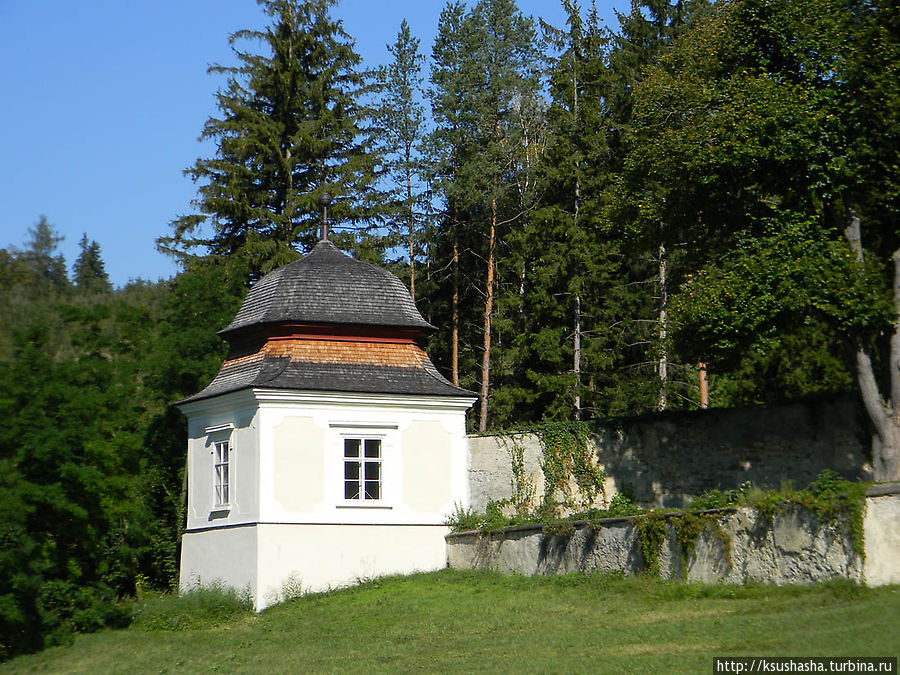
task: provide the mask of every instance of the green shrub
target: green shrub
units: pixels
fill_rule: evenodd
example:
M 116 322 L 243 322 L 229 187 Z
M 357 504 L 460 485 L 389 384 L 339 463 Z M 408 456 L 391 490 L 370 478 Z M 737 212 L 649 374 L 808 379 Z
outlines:
M 710 490 L 693 499 L 688 508 L 694 510 L 701 510 L 718 509 L 730 507 L 738 505 L 744 496 L 754 490 L 752 483 L 746 480 L 738 489 L 729 489 L 722 491 L 715 489 Z
M 634 504 L 632 500 L 623 492 L 619 492 L 610 500 L 609 505 L 606 511 L 607 515 L 604 517 L 621 517 L 639 514 L 642 510 L 638 505 Z
M 483 519 L 483 515 L 477 513 L 469 507 L 464 507 L 458 503 L 456 503 L 452 514 L 446 519 L 445 524 L 450 527 L 452 531 L 457 532 L 479 529 Z
M 570 520 L 560 519 L 544 523 L 542 531 L 545 536 L 556 536 L 566 538 L 568 538 L 574 535 L 575 530 L 574 526 Z
M 848 481 L 843 481 L 835 471 L 828 469 L 824 469 L 820 473 L 809 485 L 807 490 L 817 497 L 824 496 L 832 496 L 842 492 L 846 492 Z
M 718 509 L 734 505 L 737 497 L 736 491 L 732 490 L 720 491 L 717 489 L 713 489 L 692 500 L 690 504 L 690 508 L 696 510 Z
M 476 513 L 470 508 L 463 508 L 457 504 L 453 514 L 444 522 L 455 532 L 460 532 L 476 530 L 488 532 L 512 526 L 539 522 L 543 520 L 540 516 L 516 512 L 508 516 L 504 514 L 503 508 L 510 504 L 509 500 L 489 501 L 484 513 Z

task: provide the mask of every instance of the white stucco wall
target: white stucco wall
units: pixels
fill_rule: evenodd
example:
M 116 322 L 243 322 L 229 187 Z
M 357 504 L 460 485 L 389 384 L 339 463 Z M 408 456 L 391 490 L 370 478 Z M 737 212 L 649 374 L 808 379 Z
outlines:
M 197 402 L 188 413 L 188 447 L 187 470 L 188 491 L 187 530 L 216 526 L 229 526 L 257 522 L 259 510 L 258 445 L 258 424 L 255 402 L 249 392 L 236 392 L 210 401 Z M 225 439 L 230 441 L 231 498 L 229 508 L 216 508 L 214 504 L 214 442 Z M 221 430 L 209 432 L 212 427 Z M 230 430 L 221 427 L 233 426 Z
M 217 580 L 240 589 L 250 587 L 258 610 L 277 600 L 287 582 L 309 591 L 349 584 L 360 578 L 442 568 L 446 563 L 445 521 L 457 504 L 468 506 L 467 454 L 465 412 L 475 399 L 261 390 L 234 393 L 181 407 L 189 421 L 188 484 L 188 514 L 182 554 L 182 588 Z M 382 439 L 382 498 L 374 501 L 344 500 L 344 437 L 376 437 Z M 232 497 L 229 509 L 215 508 L 213 493 L 213 443 L 223 437 L 230 437 Z
M 259 523 L 442 525 L 457 503 L 468 504 L 467 455 L 464 415 L 470 400 L 339 394 L 326 395 L 297 392 L 257 392 L 259 431 Z M 343 497 L 343 438 L 369 435 L 382 439 L 382 498 L 376 502 L 347 501 Z
M 256 609 L 260 610 L 283 599 L 285 584 L 290 583 L 295 591 L 298 585 L 305 592 L 321 591 L 348 585 L 383 575 L 437 570 L 446 566 L 446 547 L 445 536 L 449 531 L 447 527 L 436 526 L 267 524 L 259 526 L 259 591 L 256 597 Z
M 232 527 L 220 527 L 199 531 L 184 533 L 182 541 L 180 579 L 180 591 L 185 592 L 197 587 L 218 584 L 234 588 L 242 592 L 247 590 L 256 598 L 258 586 L 258 531 L 255 525 Z

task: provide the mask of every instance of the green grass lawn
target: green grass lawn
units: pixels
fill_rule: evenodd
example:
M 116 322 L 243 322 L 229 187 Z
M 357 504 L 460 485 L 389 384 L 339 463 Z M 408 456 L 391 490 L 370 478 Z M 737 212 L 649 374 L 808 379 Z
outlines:
M 0 672 L 159 673 L 178 672 L 499 672 L 712 673 L 712 656 L 743 655 L 812 656 L 897 656 L 900 651 L 900 586 L 869 589 L 844 582 L 798 587 L 699 585 L 653 579 L 574 575 L 554 577 L 528 577 L 446 570 L 436 573 L 381 579 L 354 588 L 303 597 L 256 615 L 243 611 L 226 615 L 185 609 L 176 597 L 149 601 L 138 620 L 129 629 L 80 636 L 73 645 L 18 658 L 0 666 Z

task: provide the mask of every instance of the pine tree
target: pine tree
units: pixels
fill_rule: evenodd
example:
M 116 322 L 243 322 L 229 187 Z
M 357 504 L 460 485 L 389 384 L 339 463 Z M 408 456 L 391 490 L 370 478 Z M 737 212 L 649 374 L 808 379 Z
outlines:
M 371 112 L 360 102 L 370 79 L 359 71 L 360 57 L 354 52 L 352 40 L 328 13 L 335 0 L 257 0 L 272 22 L 264 31 L 239 30 L 229 38 L 240 65 L 234 67 L 212 66 L 209 72 L 227 75 L 227 85 L 216 94 L 220 116 L 207 120 L 200 139 L 216 141 L 217 151 L 214 158 L 200 159 L 186 173 L 200 184 L 195 204 L 200 212 L 174 220 L 174 236 L 159 239 L 161 249 L 181 256 L 195 252 L 245 257 L 254 278 L 297 257 L 295 247 L 307 251 L 318 238 L 318 195 L 327 191 L 336 198 L 329 211 L 332 220 L 353 227 L 367 227 L 382 215 L 384 200 L 374 188 L 378 163 L 368 126 Z M 253 39 L 265 47 L 260 54 L 239 49 L 236 44 Z
M 428 170 L 432 192 L 443 200 L 443 210 L 439 222 L 433 226 L 430 239 L 439 257 L 445 255 L 449 260 L 449 297 L 450 333 L 449 340 L 438 338 L 437 347 L 449 342 L 449 364 L 452 383 L 460 385 L 460 359 L 462 291 L 460 238 L 465 225 L 462 205 L 465 189 L 459 180 L 460 170 L 469 155 L 476 149 L 467 124 L 468 83 L 464 75 L 462 65 L 471 42 L 469 34 L 473 25 L 467 19 L 467 11 L 464 2 L 448 2 L 442 11 L 432 52 L 432 62 L 428 94 L 431 104 L 432 117 L 435 126 L 426 141 Z
M 107 292 L 111 290 L 111 285 L 100 252 L 99 244 L 95 241 L 89 241 L 85 232 L 79 244 L 81 250 L 73 266 L 73 280 L 76 287 L 79 291 L 88 293 Z
M 394 60 L 378 74 L 382 101 L 378 115 L 378 120 L 384 142 L 384 151 L 387 167 L 394 182 L 400 186 L 396 190 L 400 203 L 400 219 L 405 225 L 405 233 L 409 258 L 410 294 L 415 299 L 416 264 L 417 250 L 416 242 L 420 231 L 419 215 L 416 209 L 420 194 L 418 189 L 420 166 L 419 153 L 425 121 L 424 108 L 420 100 L 422 77 L 421 73 L 424 57 L 418 53 L 419 40 L 411 35 L 408 23 L 404 18 L 394 44 L 387 47 Z
M 516 113 L 536 96 L 538 88 L 537 54 L 533 21 L 522 15 L 512 0 L 483 0 L 476 5 L 469 18 L 474 24 L 471 32 L 470 57 L 463 62 L 463 71 L 472 83 L 469 111 L 474 138 L 481 151 L 471 156 L 462 168 L 460 177 L 467 190 L 467 203 L 482 212 L 481 251 L 485 261 L 485 276 L 483 282 L 484 307 L 482 329 L 478 430 L 484 431 L 488 424 L 493 320 L 497 279 L 497 244 L 505 229 L 519 218 L 521 204 L 515 191 L 522 174 L 520 151 L 526 147 Z
M 508 250 L 504 239 L 510 231 L 523 226 L 523 200 L 532 199 L 533 158 L 539 143 L 533 143 L 538 110 L 538 59 L 533 22 L 521 14 L 512 0 L 483 0 L 468 12 L 463 3 L 449 3 L 443 11 L 433 51 L 430 97 L 435 128 L 428 140 L 428 162 L 435 194 L 441 198 L 444 208 L 435 237 L 441 259 L 436 267 L 450 271 L 444 289 L 451 316 L 450 358 L 453 380 L 480 390 L 479 428 L 486 428 L 491 387 L 491 358 L 499 289 L 498 264 L 501 254 Z M 506 262 L 521 273 L 512 256 Z

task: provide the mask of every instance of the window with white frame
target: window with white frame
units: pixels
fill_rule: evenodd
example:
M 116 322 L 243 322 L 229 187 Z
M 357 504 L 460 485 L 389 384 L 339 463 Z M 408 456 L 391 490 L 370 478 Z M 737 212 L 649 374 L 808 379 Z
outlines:
M 346 437 L 343 439 L 344 493 L 344 500 L 372 501 L 382 499 L 382 438 Z
M 230 505 L 231 493 L 231 483 L 230 440 L 222 440 L 214 442 L 214 498 L 216 507 L 224 507 Z

